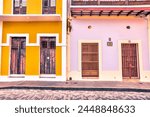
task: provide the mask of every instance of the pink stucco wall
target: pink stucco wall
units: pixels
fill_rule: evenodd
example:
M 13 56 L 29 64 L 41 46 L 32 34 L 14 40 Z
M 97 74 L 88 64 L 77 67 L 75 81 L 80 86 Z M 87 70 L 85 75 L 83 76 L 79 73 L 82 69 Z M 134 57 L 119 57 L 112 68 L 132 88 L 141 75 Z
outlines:
M 148 38 L 147 25 L 147 21 L 146 19 L 138 18 L 135 18 L 131 19 L 84 19 L 73 19 L 71 25 L 72 23 L 72 28 L 70 41 L 70 45 L 71 67 L 70 65 L 71 71 L 78 71 L 78 40 L 101 40 L 102 42 L 102 70 L 105 71 L 114 71 L 119 70 L 118 53 L 118 40 L 142 40 L 142 49 L 143 65 L 143 69 L 146 70 L 150 70 L 149 58 L 148 51 Z M 113 43 L 113 47 L 109 47 L 107 46 L 107 42 L 109 37 L 112 39 Z M 88 29 L 89 24 L 90 25 L 92 26 L 92 29 Z M 127 29 L 126 26 L 131 26 L 131 29 Z

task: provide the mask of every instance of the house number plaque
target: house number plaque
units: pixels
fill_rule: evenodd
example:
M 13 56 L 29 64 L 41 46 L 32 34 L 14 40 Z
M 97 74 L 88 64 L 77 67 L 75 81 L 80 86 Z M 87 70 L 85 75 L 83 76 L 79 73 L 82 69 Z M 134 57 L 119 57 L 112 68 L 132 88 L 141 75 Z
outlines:
M 107 42 L 107 46 L 113 46 L 113 42 Z

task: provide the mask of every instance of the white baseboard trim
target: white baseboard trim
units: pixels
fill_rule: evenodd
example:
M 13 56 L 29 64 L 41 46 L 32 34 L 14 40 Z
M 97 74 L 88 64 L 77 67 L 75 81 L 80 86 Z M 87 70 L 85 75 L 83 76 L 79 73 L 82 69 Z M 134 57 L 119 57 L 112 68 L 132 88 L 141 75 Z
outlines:
M 20 77 L 16 78 L 11 78 L 8 76 L 0 76 L 0 82 L 7 82 L 20 81 L 66 81 L 66 76 L 57 76 L 54 78 L 55 77 L 49 78 L 40 78 L 40 76 L 25 76 L 25 78 L 18 78 Z

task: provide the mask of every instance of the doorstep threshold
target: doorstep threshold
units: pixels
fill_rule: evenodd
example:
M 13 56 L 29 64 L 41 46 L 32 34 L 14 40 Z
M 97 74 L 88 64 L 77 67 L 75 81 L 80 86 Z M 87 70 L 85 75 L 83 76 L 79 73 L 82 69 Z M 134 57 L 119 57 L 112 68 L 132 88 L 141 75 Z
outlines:
M 8 78 L 25 78 L 25 75 L 21 74 L 20 75 L 16 74 L 12 74 L 14 75 L 9 75 Z

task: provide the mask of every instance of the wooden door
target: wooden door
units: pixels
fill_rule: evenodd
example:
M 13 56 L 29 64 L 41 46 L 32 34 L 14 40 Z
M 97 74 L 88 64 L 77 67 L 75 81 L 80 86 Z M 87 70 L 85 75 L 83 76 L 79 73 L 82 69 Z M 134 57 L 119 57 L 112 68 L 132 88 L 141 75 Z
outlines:
M 56 43 L 56 38 L 54 37 L 41 37 L 40 42 L 40 74 L 55 74 L 55 59 Z
M 139 62 L 138 57 L 139 59 L 138 54 L 138 45 L 136 44 L 123 44 L 121 45 L 122 49 L 122 74 L 123 78 L 130 78 L 134 79 L 135 78 L 139 78 Z
M 10 74 L 25 74 L 25 66 L 26 50 L 26 38 L 24 37 L 12 37 L 11 42 L 11 52 L 10 67 Z
M 98 55 L 99 57 L 98 48 L 98 43 L 82 43 L 82 77 L 92 77 L 90 78 L 95 77 L 99 77 L 99 59 Z

